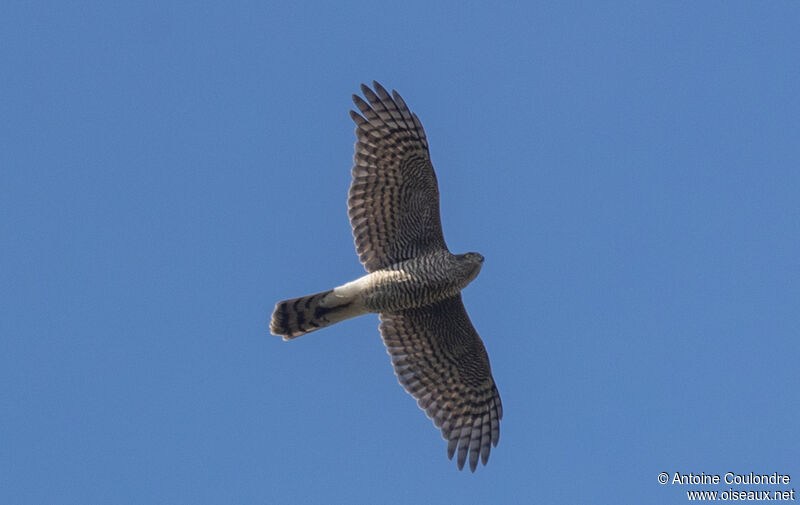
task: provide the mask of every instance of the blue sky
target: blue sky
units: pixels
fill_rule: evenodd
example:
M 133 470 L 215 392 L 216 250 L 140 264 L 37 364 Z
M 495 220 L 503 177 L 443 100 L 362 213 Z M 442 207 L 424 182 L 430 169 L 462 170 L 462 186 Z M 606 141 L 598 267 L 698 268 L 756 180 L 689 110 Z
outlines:
M 800 481 L 798 372 L 800 313 L 800 8 L 796 2 L 506 2 L 404 2 L 265 2 L 7 2 L 0 10 L 0 238 L 0 307 L 0 490 L 4 503 L 387 503 L 685 503 L 687 489 L 727 490 L 729 486 L 659 485 L 658 473 L 783 473 Z M 481 274 L 464 292 L 465 304 L 487 347 L 505 408 L 499 447 L 475 474 L 457 471 L 437 430 L 397 384 L 372 314 L 287 343 L 266 333 L 274 302 L 333 287 L 360 276 L 345 206 L 354 139 L 350 95 L 373 78 L 400 92 L 426 128 L 440 185 L 445 236 L 453 252 L 480 251 L 487 259 Z

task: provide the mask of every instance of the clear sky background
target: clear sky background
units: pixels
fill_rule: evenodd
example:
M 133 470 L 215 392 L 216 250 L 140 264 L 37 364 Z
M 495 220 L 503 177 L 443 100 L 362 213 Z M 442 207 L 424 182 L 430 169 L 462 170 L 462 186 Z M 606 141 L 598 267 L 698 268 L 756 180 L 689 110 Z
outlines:
M 0 7 L 0 304 L 0 499 L 7 504 L 294 503 L 592 503 L 682 504 L 689 489 L 728 490 L 730 486 L 659 485 L 658 473 L 786 473 L 800 492 L 800 370 L 800 5 L 796 2 L 515 2 L 491 4 L 475 2 L 11 2 Z M 287 343 L 267 333 L 268 317 L 276 301 L 337 286 L 361 275 L 345 210 L 354 139 L 350 95 L 373 78 L 400 92 L 425 125 L 440 185 L 445 236 L 453 252 L 479 251 L 487 258 L 481 274 L 464 292 L 465 304 L 487 347 L 505 409 L 499 445 L 477 473 L 458 472 L 438 431 L 396 382 L 372 314 Z

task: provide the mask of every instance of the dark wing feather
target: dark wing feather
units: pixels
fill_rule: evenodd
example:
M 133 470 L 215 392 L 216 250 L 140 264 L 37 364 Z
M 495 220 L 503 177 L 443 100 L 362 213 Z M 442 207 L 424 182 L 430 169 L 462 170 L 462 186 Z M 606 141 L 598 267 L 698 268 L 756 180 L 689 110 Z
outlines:
M 373 82 L 375 92 L 363 84 L 361 88 L 367 101 L 353 94 L 353 100 L 360 112 L 351 111 L 351 116 L 357 125 L 354 163 L 348 201 L 348 210 L 358 255 L 367 270 L 371 272 L 395 263 L 438 249 L 446 249 L 441 227 L 438 185 L 429 154 L 426 136 L 420 121 L 409 109 L 398 93 L 394 91 L 392 97 L 379 83 Z
M 457 463 L 460 470 L 469 456 L 470 470 L 475 471 L 479 456 L 485 466 L 488 460 L 491 446 L 496 446 L 499 439 L 499 422 L 502 417 L 502 406 L 499 394 L 492 376 L 488 356 L 480 338 L 470 321 L 459 294 L 433 305 L 391 313 L 380 313 L 381 333 L 400 383 L 417 400 L 418 404 L 441 430 L 443 436 L 448 442 L 448 457 L 452 458 L 457 451 Z

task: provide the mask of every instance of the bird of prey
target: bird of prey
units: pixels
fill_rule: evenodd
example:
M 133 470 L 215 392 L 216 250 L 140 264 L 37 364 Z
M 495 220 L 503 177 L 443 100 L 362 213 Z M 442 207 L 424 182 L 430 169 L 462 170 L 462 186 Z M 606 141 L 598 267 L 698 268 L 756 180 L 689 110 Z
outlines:
M 502 405 L 491 371 L 487 353 L 465 310 L 460 293 L 479 273 L 484 259 L 479 253 L 452 254 L 447 248 L 441 227 L 438 184 L 429 155 L 427 138 L 420 121 L 395 90 L 391 95 L 378 83 L 373 81 L 374 90 L 362 84 L 361 90 L 366 100 L 354 94 L 352 98 L 359 111 L 349 111 L 356 128 L 354 164 L 348 198 L 348 211 L 358 255 L 368 274 L 356 280 L 326 291 L 277 303 L 271 318 L 270 331 L 287 341 L 338 322 L 367 313 L 379 313 L 380 332 L 399 382 L 416 400 L 448 442 L 447 453 L 450 459 L 457 453 L 457 468 L 462 469 L 468 457 L 470 468 L 474 473 L 479 458 L 486 465 L 491 447 L 498 444 Z

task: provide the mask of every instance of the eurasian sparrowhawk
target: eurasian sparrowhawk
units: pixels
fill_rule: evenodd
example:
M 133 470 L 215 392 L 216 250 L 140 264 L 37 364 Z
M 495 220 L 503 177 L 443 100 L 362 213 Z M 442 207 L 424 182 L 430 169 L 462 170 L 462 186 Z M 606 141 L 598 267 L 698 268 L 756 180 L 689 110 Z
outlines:
M 381 334 L 399 381 L 440 429 L 448 444 L 448 458 L 457 453 L 458 469 L 463 468 L 468 456 L 471 470 L 475 470 L 479 457 L 486 465 L 491 446 L 497 446 L 502 409 L 500 397 L 492 376 L 487 353 L 465 310 L 460 291 L 476 277 L 485 259 L 479 253 L 452 254 L 446 246 L 441 227 L 438 186 L 429 155 L 427 139 L 421 123 L 395 90 L 391 95 L 375 81 L 373 90 L 363 84 L 361 89 L 367 101 L 354 94 L 352 99 L 360 112 L 351 111 L 357 138 L 348 207 L 357 253 L 368 274 L 354 281 L 324 292 L 279 302 L 276 306 L 270 324 L 271 332 L 288 340 L 343 320 L 370 312 L 379 313 Z

